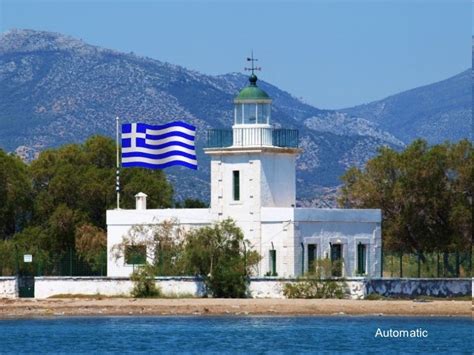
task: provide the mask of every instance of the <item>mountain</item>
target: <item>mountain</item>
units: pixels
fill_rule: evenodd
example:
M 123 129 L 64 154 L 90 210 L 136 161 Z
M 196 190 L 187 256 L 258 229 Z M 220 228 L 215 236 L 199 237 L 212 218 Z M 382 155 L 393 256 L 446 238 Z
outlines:
M 441 143 L 446 140 L 457 141 L 463 138 L 471 138 L 472 101 L 472 71 L 470 69 L 446 80 L 400 93 L 378 101 L 342 110 L 352 117 L 360 117 L 376 124 L 381 129 L 389 132 L 407 144 L 417 138 L 425 138 L 431 144 Z
M 139 121 L 157 124 L 180 118 L 198 127 L 197 144 L 199 168 L 197 172 L 178 167 L 167 169 L 167 173 L 175 188 L 177 198 L 194 197 L 207 201 L 209 196 L 209 158 L 201 152 L 205 142 L 205 130 L 211 128 L 230 128 L 233 118 L 233 98 L 241 88 L 247 85 L 247 77 L 237 73 L 214 76 L 207 75 L 158 60 L 89 45 L 80 40 L 56 33 L 28 30 L 11 30 L 0 35 L 0 147 L 30 160 L 43 149 L 67 143 L 81 142 L 93 134 L 103 134 L 113 137 L 115 133 L 115 117 L 119 116 L 123 122 Z M 288 93 L 260 79 L 259 84 L 273 99 L 272 122 L 276 127 L 295 128 L 300 131 L 300 146 L 303 150 L 297 162 L 298 202 L 302 205 L 333 206 L 339 178 L 349 166 L 362 166 L 383 144 L 400 150 L 405 143 L 369 115 L 318 109 L 299 100 Z

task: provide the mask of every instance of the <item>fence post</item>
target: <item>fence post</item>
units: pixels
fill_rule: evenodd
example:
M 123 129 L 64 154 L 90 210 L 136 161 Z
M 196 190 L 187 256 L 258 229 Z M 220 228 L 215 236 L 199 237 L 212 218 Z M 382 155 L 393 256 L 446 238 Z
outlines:
M 470 275 L 468 276 L 472 277 L 473 276 L 472 267 L 472 250 L 473 250 L 472 246 L 471 246 L 469 254 L 469 269 Z
M 456 277 L 459 277 L 460 275 L 460 258 L 459 251 L 456 251 L 455 255 L 456 261 Z
M 380 277 L 384 278 L 383 277 L 384 267 L 384 256 L 383 247 L 383 243 L 382 241 L 381 250 L 381 272 Z M 370 254 L 370 251 L 369 252 Z
M 70 276 L 74 276 L 72 274 L 72 248 L 70 248 L 69 251 L 69 262 Z
M 403 276 L 403 270 L 402 263 L 403 253 L 404 252 L 400 251 L 400 260 L 399 258 L 400 266 L 399 264 L 400 268 L 400 278 L 404 277 Z
M 437 276 L 439 279 L 440 275 L 440 267 L 439 258 L 440 260 L 439 255 L 439 251 L 437 251 Z
M 418 278 L 422 277 L 421 276 L 421 262 L 420 253 L 418 250 L 417 256 L 418 256 L 417 260 L 418 272 Z
M 16 255 L 15 259 L 16 263 L 15 261 L 16 275 L 18 278 L 19 274 L 19 267 L 18 250 L 16 243 L 15 245 L 15 255 Z

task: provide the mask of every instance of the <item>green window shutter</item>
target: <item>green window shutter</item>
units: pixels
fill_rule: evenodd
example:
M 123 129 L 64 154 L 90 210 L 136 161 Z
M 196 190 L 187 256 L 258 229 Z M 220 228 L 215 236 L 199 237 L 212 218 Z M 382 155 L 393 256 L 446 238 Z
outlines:
M 366 245 L 362 244 L 358 244 L 357 248 L 358 262 L 358 268 L 357 273 L 360 275 L 364 275 L 366 272 Z
M 271 276 L 277 276 L 276 263 L 276 250 L 271 250 L 269 251 L 270 255 L 270 266 Z
M 233 171 L 233 200 L 235 201 L 239 201 L 240 199 L 240 171 L 236 170 L 237 171 Z

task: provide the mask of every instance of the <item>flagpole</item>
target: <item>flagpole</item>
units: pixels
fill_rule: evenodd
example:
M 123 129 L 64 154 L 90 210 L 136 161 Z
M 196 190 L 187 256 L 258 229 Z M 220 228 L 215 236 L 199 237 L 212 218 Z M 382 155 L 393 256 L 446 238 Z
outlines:
M 120 153 L 119 148 L 120 150 L 119 139 L 119 118 L 117 115 L 116 120 L 116 184 L 117 204 L 117 209 L 120 209 Z

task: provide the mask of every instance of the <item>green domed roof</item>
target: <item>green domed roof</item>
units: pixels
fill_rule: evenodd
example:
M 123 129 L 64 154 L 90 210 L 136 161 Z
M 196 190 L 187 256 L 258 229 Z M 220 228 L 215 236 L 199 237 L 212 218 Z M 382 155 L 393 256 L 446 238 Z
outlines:
M 245 100 L 245 101 L 250 100 L 271 100 L 268 94 L 256 85 L 257 77 L 256 75 L 252 74 L 249 78 L 249 85 L 241 90 L 237 96 L 235 98 L 236 101 Z

